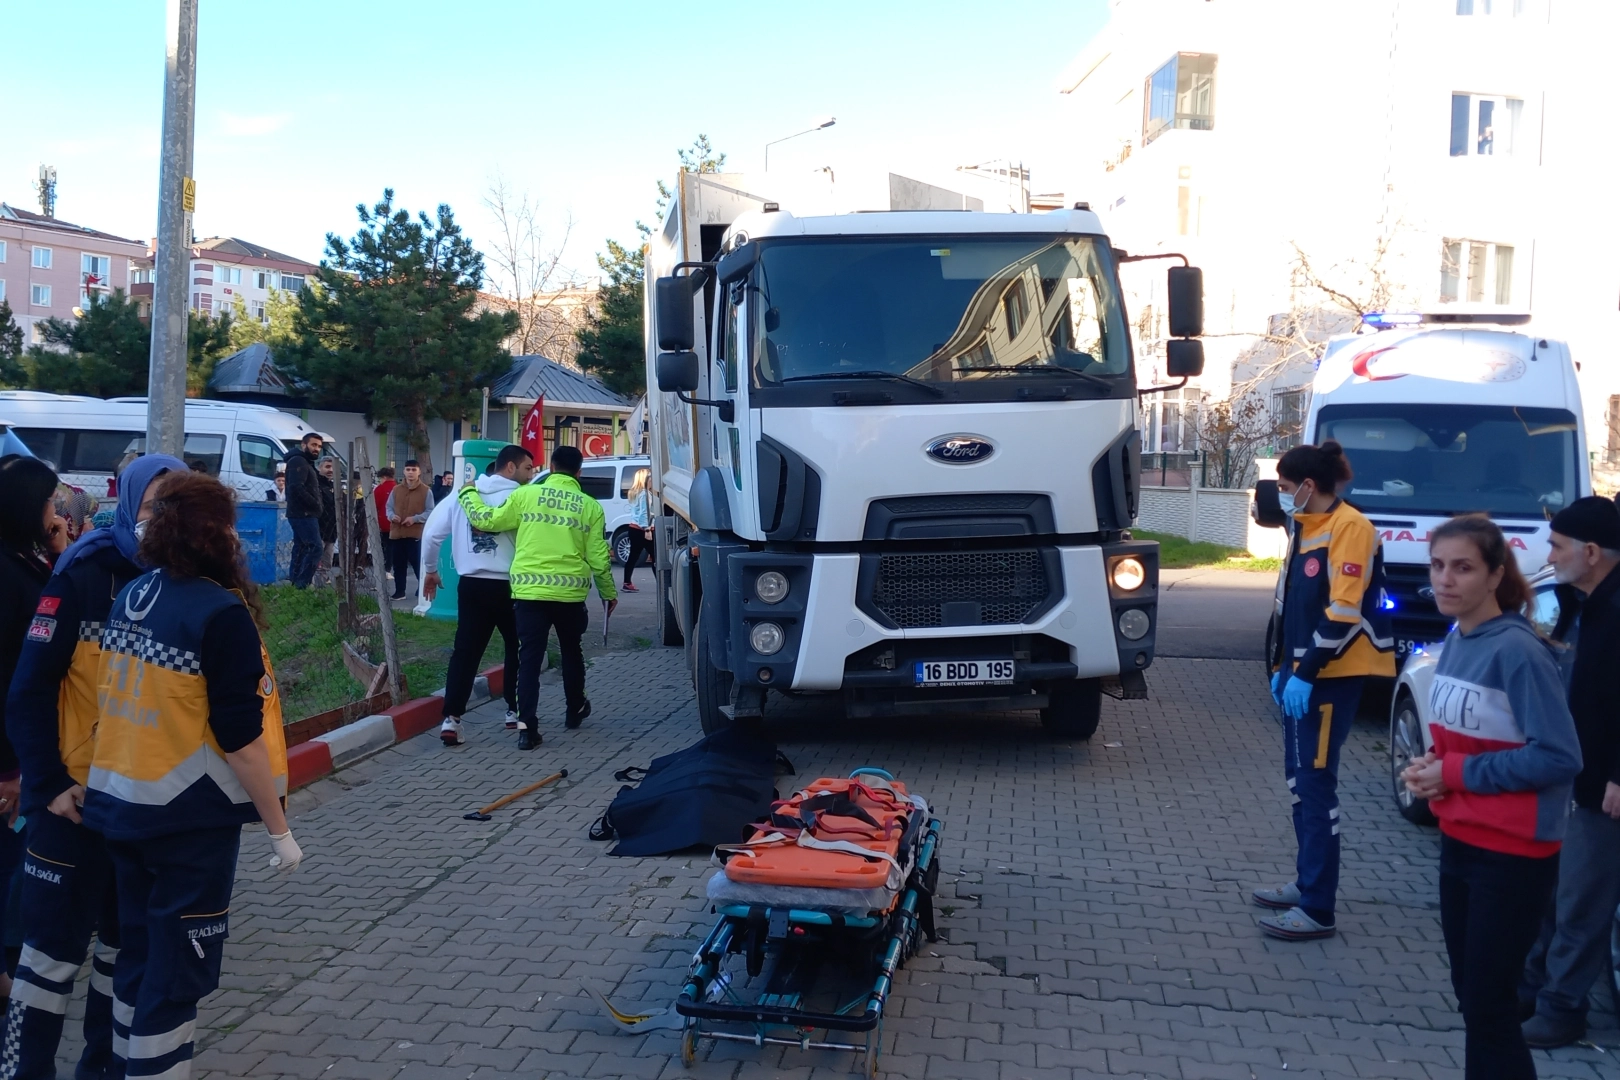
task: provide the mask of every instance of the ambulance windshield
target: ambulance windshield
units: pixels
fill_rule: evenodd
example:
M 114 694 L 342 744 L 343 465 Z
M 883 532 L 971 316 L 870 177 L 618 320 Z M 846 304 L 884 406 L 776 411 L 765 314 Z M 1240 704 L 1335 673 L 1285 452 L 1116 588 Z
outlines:
M 1362 511 L 1372 514 L 1433 515 L 1484 512 L 1494 516 L 1547 518 L 1578 496 L 1577 425 L 1574 415 L 1559 409 L 1488 406 L 1412 404 L 1390 405 L 1323 406 L 1320 414 L 1316 440 L 1335 439 L 1343 446 L 1355 477 L 1340 494 Z
M 1135 389 L 1126 330 L 1109 246 L 1097 237 L 959 236 L 794 238 L 764 242 L 749 291 L 753 329 L 752 385 L 759 389 L 815 394 L 844 393 L 864 379 L 903 402 L 970 399 L 1131 396 Z

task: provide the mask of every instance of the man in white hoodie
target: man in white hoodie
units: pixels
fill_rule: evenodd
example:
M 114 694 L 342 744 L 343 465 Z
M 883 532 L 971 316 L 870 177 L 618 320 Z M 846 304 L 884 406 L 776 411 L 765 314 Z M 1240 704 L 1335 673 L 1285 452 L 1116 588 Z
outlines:
M 440 545 L 448 538 L 451 542 L 452 558 L 459 578 L 457 591 L 458 625 L 446 679 L 441 740 L 449 748 L 465 743 L 461 722 L 480 661 L 494 631 L 499 630 L 505 644 L 505 674 L 503 690 L 507 702 L 506 727 L 516 728 L 516 707 L 518 639 L 509 577 L 514 551 L 514 533 L 487 533 L 473 529 L 457 499 L 446 499 L 435 507 L 425 526 L 422 541 L 423 593 L 429 601 L 443 584 L 437 570 Z M 487 474 L 477 478 L 475 487 L 487 505 L 500 506 L 514 490 L 531 481 L 536 471 L 531 453 L 519 445 L 508 445 L 501 450 Z

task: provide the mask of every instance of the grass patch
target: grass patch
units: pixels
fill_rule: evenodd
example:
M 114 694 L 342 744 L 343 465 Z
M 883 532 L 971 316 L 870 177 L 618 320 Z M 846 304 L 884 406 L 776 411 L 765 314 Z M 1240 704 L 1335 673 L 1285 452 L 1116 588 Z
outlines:
M 1208 542 L 1193 542 L 1183 537 L 1141 530 L 1133 530 L 1132 537 L 1157 541 L 1160 545 L 1160 569 L 1211 568 L 1235 569 L 1275 573 L 1280 569 L 1280 560 L 1276 558 L 1257 558 L 1242 550 Z
M 358 700 L 366 690 L 350 675 L 342 660 L 343 635 L 337 629 L 338 591 L 330 588 L 297 590 L 286 584 L 262 588 L 261 592 L 269 625 L 265 637 L 283 702 L 284 719 L 288 723 Z M 398 648 L 409 696 L 425 696 L 443 687 L 457 624 L 396 611 L 394 615 Z M 347 638 L 360 652 L 376 663 L 384 657 L 380 632 Z M 502 639 L 496 633 L 479 666 L 480 670 L 504 659 Z M 360 614 L 373 614 L 378 610 L 374 598 L 356 597 Z

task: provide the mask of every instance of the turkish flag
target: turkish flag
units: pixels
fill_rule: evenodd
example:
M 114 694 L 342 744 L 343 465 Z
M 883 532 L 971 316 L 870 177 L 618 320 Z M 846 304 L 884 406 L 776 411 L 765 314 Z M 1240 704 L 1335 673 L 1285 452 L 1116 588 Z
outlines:
M 530 452 L 537 465 L 545 462 L 543 428 L 543 417 L 544 397 L 542 396 L 531 408 L 526 416 L 521 429 L 519 444 Z

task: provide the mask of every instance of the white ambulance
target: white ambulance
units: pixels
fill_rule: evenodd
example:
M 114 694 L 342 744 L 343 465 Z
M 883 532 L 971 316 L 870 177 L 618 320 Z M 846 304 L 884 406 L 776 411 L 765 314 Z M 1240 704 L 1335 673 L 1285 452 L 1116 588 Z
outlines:
M 1385 603 L 1392 617 L 1400 663 L 1415 645 L 1442 640 L 1450 622 L 1436 610 L 1428 574 L 1428 536 L 1435 525 L 1456 514 L 1485 512 L 1502 528 L 1527 575 L 1546 564 L 1550 517 L 1574 499 L 1592 493 L 1576 368 L 1566 343 L 1530 332 L 1527 315 L 1448 313 L 1433 315 L 1369 316 L 1363 332 L 1333 338 L 1318 366 L 1302 437 L 1307 442 L 1339 441 L 1356 475 L 1340 495 L 1367 515 L 1382 537 L 1388 587 Z M 1274 480 L 1257 485 L 1254 517 L 1263 525 L 1284 525 Z

